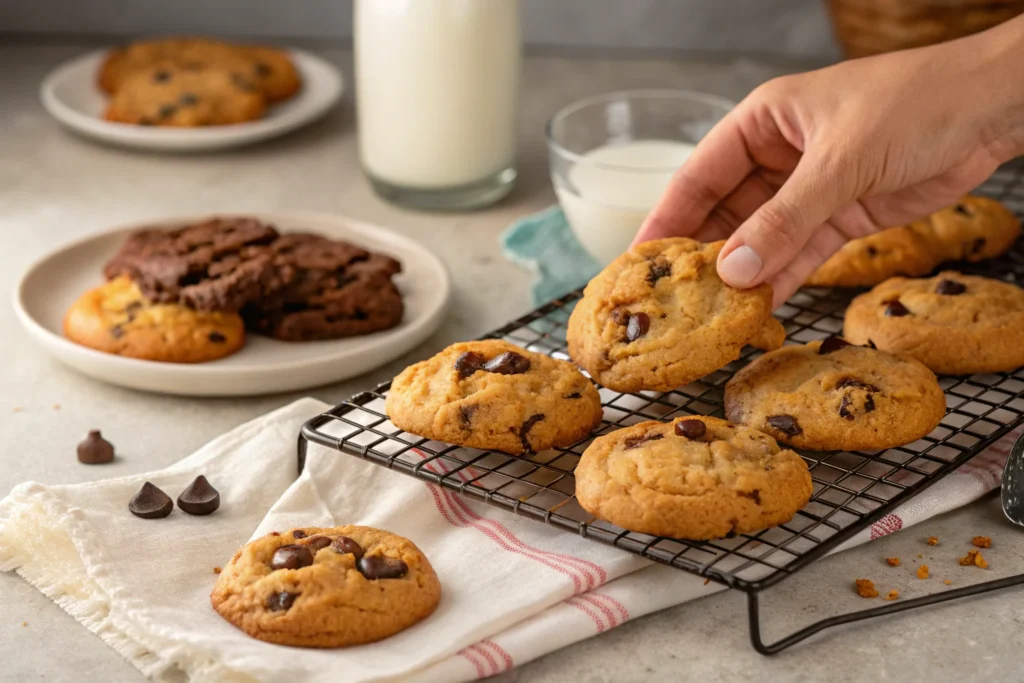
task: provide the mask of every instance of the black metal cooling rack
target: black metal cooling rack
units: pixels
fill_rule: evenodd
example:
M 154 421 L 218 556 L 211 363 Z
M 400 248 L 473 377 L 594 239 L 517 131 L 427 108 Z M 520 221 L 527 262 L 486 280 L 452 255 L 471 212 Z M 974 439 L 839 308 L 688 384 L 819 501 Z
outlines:
M 605 422 L 591 437 L 575 445 L 522 456 L 458 447 L 403 432 L 388 420 L 383 407 L 390 382 L 357 395 L 305 424 L 299 440 L 299 469 L 304 463 L 307 440 L 366 460 L 548 524 L 747 592 L 751 640 L 756 650 L 770 655 L 832 626 L 979 593 L 1024 582 L 1024 574 L 824 619 L 771 644 L 762 641 L 758 594 L 830 552 L 960 466 L 1024 421 L 1024 368 L 1012 373 L 939 378 L 947 398 L 947 413 L 938 428 L 917 442 L 882 451 L 848 452 L 802 452 L 814 482 L 814 492 L 808 505 L 786 524 L 754 534 L 703 542 L 656 537 L 627 531 L 592 517 L 574 499 L 573 469 L 593 437 L 646 420 L 669 420 L 688 413 L 722 416 L 723 388 L 732 374 L 761 352 L 749 348 L 741 359 L 699 381 L 670 392 L 622 394 L 601 388 Z M 809 288 L 801 291 L 776 312 L 791 341 L 804 343 L 842 331 L 843 311 L 856 291 Z M 565 323 L 581 294 L 580 290 L 553 301 L 485 336 L 510 342 L 566 360 Z M 1024 218 L 1024 164 L 1003 168 L 978 191 L 1001 200 Z M 1024 285 L 1024 243 L 1019 243 L 1008 254 L 983 264 L 954 266 L 966 272 L 985 273 Z

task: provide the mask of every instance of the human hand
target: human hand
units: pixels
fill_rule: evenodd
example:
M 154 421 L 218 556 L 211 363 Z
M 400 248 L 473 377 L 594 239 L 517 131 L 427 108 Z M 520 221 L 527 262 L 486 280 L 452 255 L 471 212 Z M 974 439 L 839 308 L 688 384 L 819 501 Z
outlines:
M 776 306 L 785 301 L 819 265 L 849 240 L 916 219 L 956 202 L 962 195 L 982 183 L 1001 164 L 1024 150 L 1024 27 L 1024 16 L 987 32 L 943 45 L 852 61 L 816 71 L 774 79 L 755 90 L 706 136 L 679 171 L 635 238 L 634 243 L 680 234 L 705 241 L 728 239 L 718 261 L 718 271 L 725 282 L 744 289 L 768 281 L 774 285 Z

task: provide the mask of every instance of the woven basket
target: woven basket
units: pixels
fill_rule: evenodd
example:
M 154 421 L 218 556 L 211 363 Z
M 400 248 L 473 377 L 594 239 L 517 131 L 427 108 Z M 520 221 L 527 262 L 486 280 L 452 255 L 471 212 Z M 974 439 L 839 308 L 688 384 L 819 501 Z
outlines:
M 836 35 L 848 58 L 853 58 L 934 44 L 983 31 L 1010 19 L 1024 12 L 1024 0 L 828 0 L 829 7 Z

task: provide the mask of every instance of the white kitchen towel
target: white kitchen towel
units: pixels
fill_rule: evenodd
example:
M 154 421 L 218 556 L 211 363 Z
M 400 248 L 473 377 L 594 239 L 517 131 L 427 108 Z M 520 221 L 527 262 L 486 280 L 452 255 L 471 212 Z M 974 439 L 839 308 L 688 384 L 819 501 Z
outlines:
M 463 681 L 496 673 L 645 614 L 720 590 L 689 574 L 643 562 L 630 554 L 464 499 L 452 493 L 336 452 L 312 447 L 303 476 L 295 479 L 295 438 L 301 424 L 327 406 L 306 398 L 233 430 L 172 467 L 154 473 L 74 486 L 21 485 L 0 503 L 0 569 L 16 570 L 149 676 L 162 681 L 185 674 L 193 681 L 255 680 L 270 681 Z M 208 595 L 216 579 L 213 567 L 225 564 L 240 544 L 272 530 L 351 523 L 382 527 L 413 539 L 430 558 L 444 586 L 441 607 L 425 622 L 381 643 L 340 650 L 310 650 L 295 658 L 294 650 L 252 640 L 219 618 L 209 606 Z M 970 502 L 995 486 L 1010 437 L 879 523 L 859 542 Z M 127 513 L 126 502 L 147 479 L 174 497 L 200 472 L 221 492 L 222 508 L 210 517 L 191 517 L 178 510 L 163 520 L 140 520 Z

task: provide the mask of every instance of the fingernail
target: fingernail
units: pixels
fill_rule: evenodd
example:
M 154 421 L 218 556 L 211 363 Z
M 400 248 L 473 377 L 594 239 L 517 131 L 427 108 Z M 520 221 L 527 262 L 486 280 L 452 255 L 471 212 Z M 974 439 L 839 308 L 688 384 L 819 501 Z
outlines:
M 718 271 L 721 278 L 727 283 L 735 287 L 742 288 L 750 286 L 763 268 L 764 264 L 760 256 L 749 246 L 743 245 L 730 252 L 719 264 Z

